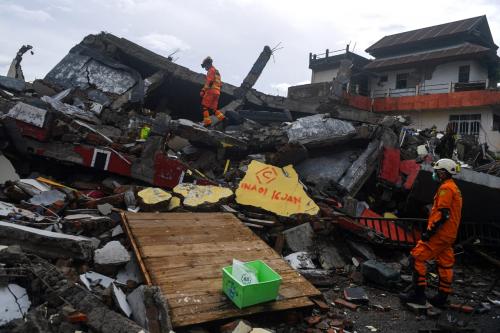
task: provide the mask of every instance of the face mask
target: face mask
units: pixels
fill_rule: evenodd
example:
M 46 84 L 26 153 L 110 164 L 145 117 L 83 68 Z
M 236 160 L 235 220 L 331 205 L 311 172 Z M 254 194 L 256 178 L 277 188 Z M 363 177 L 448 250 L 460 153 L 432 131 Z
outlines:
M 432 175 L 432 179 L 437 182 L 440 182 L 440 179 L 436 172 L 434 171 Z

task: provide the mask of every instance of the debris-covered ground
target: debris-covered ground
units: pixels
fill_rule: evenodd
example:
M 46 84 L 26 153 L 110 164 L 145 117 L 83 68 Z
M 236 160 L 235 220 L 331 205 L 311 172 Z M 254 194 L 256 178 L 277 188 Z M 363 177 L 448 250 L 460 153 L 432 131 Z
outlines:
M 478 146 L 466 138 L 457 140 L 434 129 L 412 130 L 410 119 L 367 112 L 344 106 L 337 88 L 319 105 L 266 95 L 251 89 L 274 51 L 266 46 L 239 88 L 224 83 L 219 106 L 228 119 L 205 129 L 200 123 L 199 93 L 204 77 L 128 41 L 106 33 L 86 36 L 43 79 L 25 83 L 20 65 L 22 55 L 33 47 L 23 46 L 14 60 L 12 73 L 0 77 L 0 219 L 0 332 L 145 332 L 198 331 L 247 333 L 274 332 L 499 332 L 500 322 L 500 262 L 495 254 L 500 244 L 500 213 L 493 208 L 500 194 L 499 164 L 485 146 Z M 242 320 L 223 320 L 194 327 L 172 328 L 169 308 L 159 288 L 146 283 L 129 233 L 123 228 L 121 212 L 231 212 L 285 258 L 289 265 L 321 290 L 323 297 L 312 300 L 316 306 L 273 314 L 264 312 Z M 431 181 L 430 163 L 441 156 L 453 157 L 461 162 L 464 171 L 456 178 L 464 198 L 463 222 L 455 250 L 457 259 L 453 296 L 447 309 L 417 308 L 400 303 L 397 295 L 411 284 L 408 251 L 418 239 L 437 185 Z M 433 262 L 429 262 L 431 286 L 438 284 Z

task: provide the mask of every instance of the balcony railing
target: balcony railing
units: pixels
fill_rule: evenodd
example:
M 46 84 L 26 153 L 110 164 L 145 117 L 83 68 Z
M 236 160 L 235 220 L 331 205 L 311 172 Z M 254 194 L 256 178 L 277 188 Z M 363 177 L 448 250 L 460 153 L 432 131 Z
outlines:
M 484 90 L 488 87 L 488 80 L 477 80 L 479 81 L 459 82 L 455 82 L 432 84 L 424 84 L 413 87 L 401 89 L 390 88 L 386 89 L 375 89 L 371 91 L 371 97 L 374 98 L 393 97 L 412 96 L 445 93 L 449 93 L 461 91 Z
M 326 49 L 327 50 L 323 53 L 314 54 L 312 53 L 309 54 L 309 61 L 314 60 L 326 58 L 340 54 L 346 53 L 350 49 L 347 47 L 343 49 L 334 50 Z

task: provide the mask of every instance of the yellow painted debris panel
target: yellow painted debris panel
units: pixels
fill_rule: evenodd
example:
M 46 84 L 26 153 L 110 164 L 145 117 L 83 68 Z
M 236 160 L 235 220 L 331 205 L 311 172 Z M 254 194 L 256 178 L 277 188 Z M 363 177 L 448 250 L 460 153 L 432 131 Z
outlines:
M 262 208 L 278 215 L 287 217 L 296 214 L 304 214 L 315 215 L 319 212 L 319 208 L 310 197 L 306 193 L 298 178 L 298 175 L 291 165 L 281 168 L 259 162 L 254 160 L 250 164 L 244 178 L 242 179 L 236 192 L 236 202 L 243 205 L 247 205 Z
M 206 204 L 212 204 L 217 203 L 224 199 L 231 197 L 233 195 L 233 191 L 231 189 L 217 186 L 207 185 L 197 185 L 185 183 L 178 185 L 173 189 L 174 193 L 180 194 L 184 198 L 183 201 L 184 206 L 195 207 Z
M 169 203 L 168 210 L 171 211 L 181 206 L 181 202 L 180 198 L 176 197 L 172 197 L 172 198 Z
M 145 204 L 149 204 L 152 205 L 170 200 L 173 196 L 171 194 L 159 188 L 154 188 L 150 187 L 138 192 L 138 196 L 142 199 Z

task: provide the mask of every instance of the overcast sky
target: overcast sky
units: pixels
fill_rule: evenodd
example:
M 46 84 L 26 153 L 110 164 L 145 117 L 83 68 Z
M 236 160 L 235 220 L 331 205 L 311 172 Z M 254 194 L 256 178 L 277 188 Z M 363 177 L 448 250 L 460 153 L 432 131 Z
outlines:
M 167 55 L 177 49 L 176 62 L 195 71 L 201 72 L 200 61 L 207 55 L 213 56 L 215 66 L 220 70 L 223 80 L 238 86 L 265 45 L 275 46 L 280 42 L 282 47 L 269 62 L 255 88 L 268 93 L 285 95 L 287 86 L 309 82 L 311 74 L 308 65 L 308 52 L 323 53 L 327 47 L 331 50 L 344 48 L 347 43 L 351 43 L 351 51 L 355 46 L 355 52 L 367 56 L 364 50 L 383 36 L 428 26 L 486 14 L 496 43 L 500 44 L 500 0 L 449 0 L 391 1 L 387 0 L 367 1 L 326 1 L 260 0 L 176 0 L 0 0 L 0 74 L 5 75 L 12 59 L 22 43 L 33 45 L 35 54 L 25 56 L 22 63 L 26 79 L 42 78 L 70 49 L 87 35 L 105 31 L 129 39 L 162 55 Z

